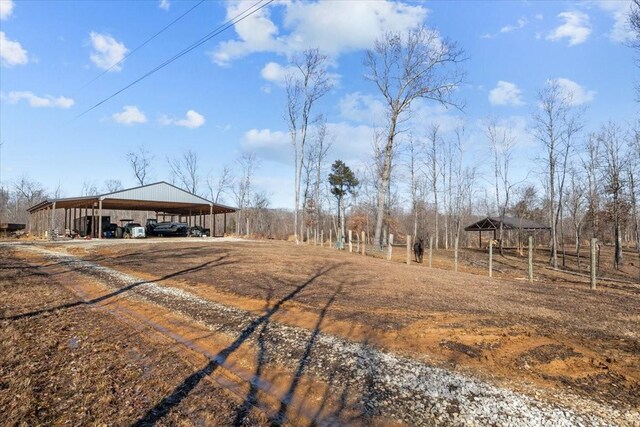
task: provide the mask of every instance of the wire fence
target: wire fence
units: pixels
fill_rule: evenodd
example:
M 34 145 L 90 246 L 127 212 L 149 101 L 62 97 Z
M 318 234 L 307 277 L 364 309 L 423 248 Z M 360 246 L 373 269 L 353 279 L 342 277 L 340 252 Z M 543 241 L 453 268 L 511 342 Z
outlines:
M 596 239 L 591 239 L 589 252 L 586 256 L 578 254 L 578 268 L 574 271 L 569 268 L 551 268 L 540 260 L 548 254 L 548 249 L 535 246 L 533 238 L 529 238 L 528 245 L 498 249 L 495 241 L 490 241 L 486 249 L 466 248 L 436 249 L 432 238 L 422 243 L 422 252 L 411 243 L 415 241 L 409 234 L 402 243 L 395 243 L 392 234 L 380 244 L 372 244 L 363 232 L 359 233 L 349 230 L 342 239 L 330 233 L 328 240 L 323 232 L 307 236 L 307 244 L 339 250 L 350 253 L 409 264 L 419 263 L 429 267 L 477 274 L 483 271 L 491 278 L 497 272 L 503 277 L 524 280 L 533 283 L 547 277 L 546 270 L 550 270 L 555 274 L 565 274 L 589 279 L 590 288 L 595 290 L 597 281 L 604 281 L 638 286 L 640 291 L 640 275 L 637 283 L 619 278 L 611 278 L 598 275 L 599 246 Z M 579 267 L 581 258 L 583 268 Z M 527 265 L 522 267 L 525 260 Z

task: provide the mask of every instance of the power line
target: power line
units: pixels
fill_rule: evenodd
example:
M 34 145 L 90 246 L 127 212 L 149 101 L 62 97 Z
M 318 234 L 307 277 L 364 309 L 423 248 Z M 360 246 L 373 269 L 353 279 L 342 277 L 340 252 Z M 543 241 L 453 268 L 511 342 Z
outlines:
M 141 48 L 150 42 L 189 13 L 206 1 L 207 0 L 201 0 L 201 1 L 175 19 L 141 44 L 128 53 L 119 61 L 115 63 L 81 87 L 80 89 L 83 89 L 95 81 L 114 68 L 123 63 L 126 59 L 132 55 Z
M 129 84 L 91 107 L 74 118 L 77 119 L 108 101 L 161 69 L 183 56 L 234 25 L 239 22 L 240 22 L 273 2 L 275 0 L 268 0 L 260 6 L 257 6 L 265 0 L 260 0 L 233 18 L 228 20 L 224 23 L 194 43 L 176 54 Z

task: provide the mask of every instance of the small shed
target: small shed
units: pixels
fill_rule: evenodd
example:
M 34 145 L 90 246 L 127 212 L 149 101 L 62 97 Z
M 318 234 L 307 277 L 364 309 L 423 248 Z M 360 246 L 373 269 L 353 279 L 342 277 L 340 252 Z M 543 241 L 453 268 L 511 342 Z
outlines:
M 545 230 L 549 230 L 550 227 L 531 220 L 521 218 L 504 216 L 505 217 L 486 217 L 464 228 L 465 231 L 479 231 L 479 247 L 482 247 L 482 231 L 493 231 L 493 240 L 497 239 L 497 231 L 501 228 L 503 230 L 534 231 Z
M 166 182 L 162 181 L 155 183 L 99 195 L 65 198 L 46 200 L 26 210 L 31 214 L 31 219 L 29 224 L 30 232 L 34 227 L 37 234 L 43 235 L 45 230 L 51 230 L 56 229 L 56 211 L 64 208 L 64 228 L 69 229 L 75 223 L 77 218 L 91 218 L 92 228 L 90 234 L 94 237 L 101 238 L 104 219 L 108 217 L 103 216 L 104 210 L 123 210 L 155 212 L 157 218 L 165 215 L 176 216 L 180 219 L 185 219 L 191 225 L 198 225 L 209 228 L 215 233 L 216 215 L 223 214 L 223 230 L 226 229 L 226 214 L 235 212 L 236 208 L 218 204 L 184 190 Z

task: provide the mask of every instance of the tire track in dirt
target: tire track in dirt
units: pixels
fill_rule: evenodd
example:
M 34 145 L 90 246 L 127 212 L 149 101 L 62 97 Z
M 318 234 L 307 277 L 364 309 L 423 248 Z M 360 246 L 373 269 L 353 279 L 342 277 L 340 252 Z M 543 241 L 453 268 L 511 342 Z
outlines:
M 379 351 L 366 343 L 356 343 L 323 333 L 271 322 L 264 334 L 255 333 L 262 317 L 231 307 L 198 297 L 184 290 L 141 280 L 133 276 L 68 255 L 33 247 L 27 249 L 52 260 L 63 260 L 82 273 L 98 280 L 114 290 L 113 294 L 128 298 L 139 298 L 168 308 L 198 322 L 213 331 L 232 337 L 238 337 L 263 351 L 270 360 L 293 370 L 296 380 L 303 375 L 321 379 L 331 378 L 334 383 L 343 385 L 344 401 L 349 400 L 351 412 L 360 412 L 363 420 L 383 416 L 415 425 L 431 425 L 435 423 L 449 425 L 613 425 L 626 423 L 631 425 L 638 420 L 637 414 L 622 414 L 613 408 L 598 407 L 601 417 L 575 412 L 465 376 L 396 355 Z M 294 402 L 295 387 L 281 399 L 280 418 L 286 417 L 288 407 Z M 259 388 L 267 388 L 259 377 L 250 380 Z M 220 360 L 208 355 L 211 361 L 219 364 Z M 350 400 L 355 395 L 360 397 L 355 401 Z

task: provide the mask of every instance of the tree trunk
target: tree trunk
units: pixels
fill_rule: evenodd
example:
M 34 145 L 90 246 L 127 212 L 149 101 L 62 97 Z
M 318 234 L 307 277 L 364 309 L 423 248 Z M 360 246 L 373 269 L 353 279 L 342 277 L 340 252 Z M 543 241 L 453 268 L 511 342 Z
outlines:
M 390 181 L 392 154 L 396 125 L 398 116 L 396 112 L 393 112 L 390 119 L 389 133 L 387 137 L 387 142 L 385 148 L 384 158 L 382 174 L 379 182 L 377 199 L 376 222 L 374 236 L 374 244 L 378 244 L 382 248 L 382 242 L 381 238 L 384 215 L 385 201 L 387 195 L 387 191 Z
M 623 260 L 621 239 L 620 224 L 620 219 L 619 198 L 616 190 L 614 193 L 614 227 L 615 249 L 614 264 L 616 270 L 619 270 L 622 264 Z

